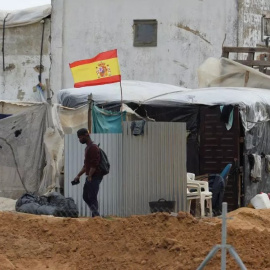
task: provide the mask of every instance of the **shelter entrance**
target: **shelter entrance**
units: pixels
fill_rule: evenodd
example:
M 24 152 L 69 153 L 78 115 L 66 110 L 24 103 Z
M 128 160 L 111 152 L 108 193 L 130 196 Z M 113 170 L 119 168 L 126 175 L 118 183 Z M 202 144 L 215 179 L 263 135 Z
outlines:
M 231 128 L 227 130 L 225 122 L 221 121 L 221 113 L 220 106 L 214 106 L 210 107 L 200 107 L 200 129 L 199 133 L 200 137 L 200 174 L 219 174 L 224 169 L 226 165 L 230 163 L 233 165 L 226 187 L 223 201 L 229 202 L 228 203 L 229 212 L 238 208 L 240 203 L 241 182 L 237 170 L 234 169 L 239 160 L 240 154 L 240 124 L 239 111 L 238 107 L 233 107 L 233 120 Z

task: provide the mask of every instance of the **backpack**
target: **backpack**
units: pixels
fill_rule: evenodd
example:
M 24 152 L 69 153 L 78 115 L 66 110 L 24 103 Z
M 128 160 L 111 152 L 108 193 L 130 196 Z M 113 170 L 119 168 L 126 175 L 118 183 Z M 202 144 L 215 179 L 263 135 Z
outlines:
M 102 176 L 103 175 L 107 175 L 109 172 L 110 168 L 110 164 L 108 158 L 106 154 L 99 146 L 99 143 L 98 145 L 100 152 L 100 160 L 99 167 L 101 171 Z

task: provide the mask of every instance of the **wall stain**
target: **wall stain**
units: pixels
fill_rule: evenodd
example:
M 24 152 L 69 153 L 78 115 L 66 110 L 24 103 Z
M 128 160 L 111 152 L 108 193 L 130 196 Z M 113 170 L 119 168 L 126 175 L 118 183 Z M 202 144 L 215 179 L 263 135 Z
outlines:
M 15 64 L 12 63 L 7 66 L 5 68 L 6 71 L 10 71 L 14 69 L 15 69 Z
M 42 73 L 43 71 L 44 73 L 44 67 L 45 66 L 41 65 L 42 66 L 38 65 L 34 67 L 34 70 L 38 73 L 40 73 L 40 69 Z
M 25 94 L 26 93 L 21 90 L 18 90 L 17 99 L 22 100 L 23 100 Z
M 194 30 L 185 25 L 184 25 L 180 23 L 176 25 L 178 28 L 186 30 L 186 31 L 190 32 L 199 37 L 209 44 L 211 44 L 208 40 L 203 37 L 203 36 L 198 30 Z
M 176 60 L 174 60 L 172 61 L 185 69 L 189 69 L 188 68 L 186 65 L 182 64 L 178 61 Z

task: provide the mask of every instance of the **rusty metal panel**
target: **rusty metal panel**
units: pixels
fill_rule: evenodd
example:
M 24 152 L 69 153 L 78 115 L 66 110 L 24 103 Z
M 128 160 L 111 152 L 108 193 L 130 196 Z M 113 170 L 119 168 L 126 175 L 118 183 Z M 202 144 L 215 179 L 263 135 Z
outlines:
M 220 173 L 228 163 L 234 164 L 235 159 L 239 161 L 239 153 L 240 149 L 239 144 L 240 137 L 239 114 L 239 109 L 235 106 L 234 111 L 233 124 L 231 129 L 227 130 L 224 122 L 220 120 L 220 106 L 214 106 L 212 107 L 202 107 L 200 113 L 200 174 L 204 174 L 211 173 L 215 174 Z M 225 192 L 224 201 L 228 201 L 228 206 L 230 210 L 236 209 L 238 205 L 238 181 L 231 176 L 228 181 Z
M 159 122 L 157 123 L 147 122 L 145 128 L 143 136 L 134 136 L 130 128 L 130 123 L 124 123 L 123 136 L 123 188 L 124 200 L 123 204 L 125 217 L 132 214 L 149 214 L 149 201 L 156 201 L 161 198 L 168 200 L 176 200 L 176 211 L 186 211 L 186 127 L 185 123 L 165 123 Z

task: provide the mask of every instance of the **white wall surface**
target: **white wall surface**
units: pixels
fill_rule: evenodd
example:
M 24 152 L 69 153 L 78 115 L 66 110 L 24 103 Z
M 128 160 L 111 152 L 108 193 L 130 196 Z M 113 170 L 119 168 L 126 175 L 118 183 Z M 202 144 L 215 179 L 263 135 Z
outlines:
M 28 101 L 41 101 L 41 97 L 38 91 L 34 92 L 33 87 L 37 85 L 39 72 L 34 68 L 40 65 L 41 42 L 42 38 L 42 24 L 38 22 L 30 25 L 18 27 L 8 28 L 5 29 L 4 46 L 5 71 L 3 71 L 3 53 L 1 53 L 0 68 L 0 99 L 3 100 Z M 50 19 L 45 19 L 45 25 L 43 51 L 42 64 L 44 67 L 44 71 L 42 74 L 42 83 L 46 84 L 44 80 L 49 78 L 50 60 Z M 0 29 L 0 35 L 1 49 L 3 45 L 3 29 Z
M 68 64 L 74 61 L 93 57 L 100 52 L 112 49 L 118 49 L 119 62 L 123 79 L 165 83 L 188 87 L 197 87 L 197 69 L 202 62 L 210 56 L 221 57 L 222 44 L 226 35 L 225 46 L 236 46 L 237 38 L 237 0 L 172 0 L 168 1 L 160 0 L 138 0 L 134 1 L 128 0 L 105 0 L 101 1 L 85 0 L 52 0 L 52 44 L 51 51 L 52 55 L 51 86 L 55 93 L 60 89 L 73 87 L 73 79 Z M 156 19 L 158 23 L 158 36 L 157 47 L 133 47 L 133 21 L 137 19 Z
M 239 31 L 238 46 L 250 47 L 254 47 L 261 42 L 261 19 L 263 14 L 269 13 L 270 9 L 270 0 L 239 0 Z

